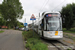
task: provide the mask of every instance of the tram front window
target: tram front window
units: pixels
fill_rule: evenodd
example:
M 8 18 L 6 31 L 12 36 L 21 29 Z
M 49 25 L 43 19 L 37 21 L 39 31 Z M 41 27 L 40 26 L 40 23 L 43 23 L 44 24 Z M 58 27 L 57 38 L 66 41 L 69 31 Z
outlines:
M 60 19 L 56 17 L 50 17 L 52 18 L 48 18 L 47 21 L 47 30 L 51 31 L 55 31 L 59 30 L 60 26 Z

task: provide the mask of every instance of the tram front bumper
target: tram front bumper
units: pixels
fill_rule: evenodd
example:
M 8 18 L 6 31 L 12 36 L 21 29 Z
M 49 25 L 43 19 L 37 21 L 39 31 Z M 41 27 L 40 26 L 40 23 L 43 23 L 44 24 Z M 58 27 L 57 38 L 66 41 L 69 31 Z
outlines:
M 50 36 L 48 37 L 48 36 L 43 38 L 47 39 L 56 40 L 62 39 L 64 37 L 60 36 Z

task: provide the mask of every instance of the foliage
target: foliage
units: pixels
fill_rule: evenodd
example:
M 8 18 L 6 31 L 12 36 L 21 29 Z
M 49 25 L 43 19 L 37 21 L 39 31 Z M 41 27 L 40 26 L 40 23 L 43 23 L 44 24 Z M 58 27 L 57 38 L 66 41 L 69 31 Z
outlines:
M 31 31 L 23 31 L 23 33 L 22 33 L 25 39 L 26 41 L 27 39 L 26 47 L 30 49 L 28 50 L 48 50 L 47 45 L 43 43 L 42 42 L 39 37 L 33 30 L 29 30 Z M 34 36 L 33 37 L 33 32 L 34 32 Z
M 31 30 L 32 31 L 25 31 L 22 33 L 24 36 L 25 41 L 26 40 L 30 38 L 39 38 L 39 37 L 35 32 Z M 33 35 L 34 32 L 34 37 Z
M 19 28 L 23 27 L 23 23 L 22 23 L 18 21 L 17 20 L 16 26 L 19 26 Z
M 4 22 L 3 18 L 0 18 L 0 26 L 4 25 L 5 21 Z
M 23 26 L 24 25 L 20 25 L 19 28 L 22 28 Z
M 5 22 L 0 12 L 0 26 L 4 25 L 4 21 Z M 0 9 L 0 11 L 1 11 L 1 10 Z
M 39 39 L 31 38 L 27 40 L 26 48 L 27 47 L 29 47 L 30 50 L 48 50 L 47 46 L 43 43 L 41 43 L 41 41 Z
M 73 50 L 70 48 L 66 49 L 69 50 Z
M 75 33 L 75 28 L 71 28 L 70 30 L 66 30 L 66 28 L 63 28 L 63 31 L 69 33 Z
M 10 27 L 15 26 L 17 22 L 17 18 L 21 19 L 24 12 L 22 8 L 21 3 L 20 4 L 19 0 L 4 0 L 2 4 L 0 6 L 0 11 L 2 16 L 6 22 L 6 25 Z M 14 24 L 13 25 L 13 23 L 14 23 Z
M 63 24 L 63 28 L 64 26 L 67 30 L 71 29 L 74 23 L 75 15 L 75 3 L 71 3 L 73 4 L 67 4 L 67 6 L 62 8 L 61 12 L 60 12 L 63 19 L 63 21 L 65 21 Z

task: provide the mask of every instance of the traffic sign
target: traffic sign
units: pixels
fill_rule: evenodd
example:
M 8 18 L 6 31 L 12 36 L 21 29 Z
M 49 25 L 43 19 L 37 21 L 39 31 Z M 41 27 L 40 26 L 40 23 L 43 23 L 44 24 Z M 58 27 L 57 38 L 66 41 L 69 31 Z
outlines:
M 36 20 L 36 19 L 34 15 L 33 13 L 30 19 L 31 20 Z
M 27 23 L 24 23 L 24 26 L 27 26 Z

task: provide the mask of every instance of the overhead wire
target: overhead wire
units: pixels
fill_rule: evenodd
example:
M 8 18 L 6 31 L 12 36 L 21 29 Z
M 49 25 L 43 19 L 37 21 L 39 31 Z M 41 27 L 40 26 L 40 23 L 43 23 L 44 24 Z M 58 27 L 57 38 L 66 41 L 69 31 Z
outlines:
M 44 1 L 42 6 L 41 6 L 39 10 L 41 11 L 43 8 L 45 4 L 44 3 L 47 1 L 45 0 Z M 39 19 L 38 17 L 38 19 L 37 22 Z M 39 11 L 39 13 L 40 13 L 40 12 Z M 35 22 L 36 24 L 36 21 Z
M 43 4 L 40 9 L 40 10 L 44 10 L 43 9 L 46 5 L 47 4 L 49 0 L 47 0 L 47 2 L 45 3 L 46 0 L 45 0 Z
M 43 10 L 43 8 L 48 4 L 49 0 L 47 0 L 46 4 L 45 2 L 46 0 L 44 1 L 43 5 L 41 6 L 40 10 Z M 66 1 L 65 0 L 54 8 L 52 10 L 53 10 L 59 6 Z M 45 3 L 45 4 L 44 4 Z
M 64 0 L 63 2 L 58 5 L 54 8 L 51 10 L 54 10 L 55 9 L 63 3 L 66 1 Z
M 43 9 L 47 4 L 49 1 L 50 0 L 47 0 L 47 1 L 44 6 L 41 7 L 43 8 L 40 8 L 42 11 Z M 54 8 L 51 10 L 53 10 L 59 6 L 66 1 L 64 0 L 63 2 L 58 5 Z
M 41 10 L 46 0 L 43 2 L 43 4 L 40 9 Z
M 49 0 L 47 0 L 46 5 L 45 3 L 44 8 L 47 4 Z M 43 10 L 43 9 L 42 8 L 42 10 Z

